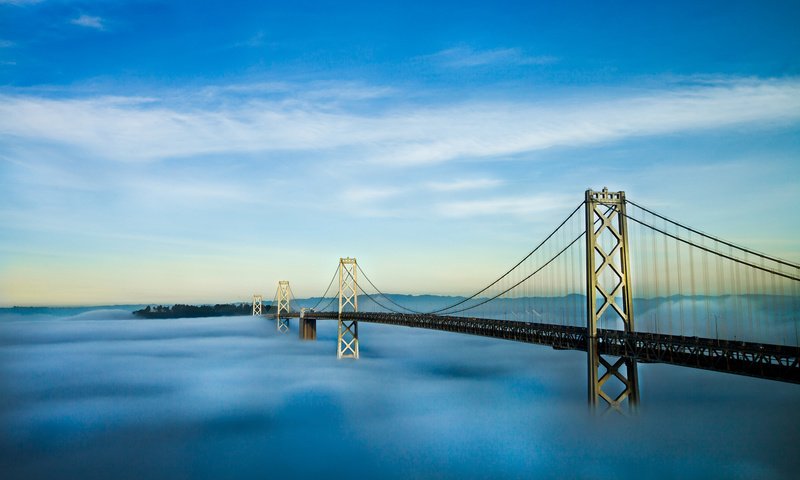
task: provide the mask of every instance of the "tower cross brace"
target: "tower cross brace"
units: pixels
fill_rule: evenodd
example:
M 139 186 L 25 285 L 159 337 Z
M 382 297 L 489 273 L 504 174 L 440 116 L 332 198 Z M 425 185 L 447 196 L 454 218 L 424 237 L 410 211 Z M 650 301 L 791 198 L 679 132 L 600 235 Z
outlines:
M 620 410 L 626 399 L 629 408 L 634 409 L 638 403 L 639 397 L 637 364 L 635 359 L 623 358 L 611 361 L 600 354 L 597 333 L 598 324 L 601 319 L 610 317 L 617 321 L 621 320 L 625 333 L 634 332 L 634 316 L 631 290 L 630 265 L 625 197 L 625 192 L 610 192 L 605 188 L 599 192 L 587 190 L 585 194 L 586 246 L 586 270 L 588 381 L 588 399 L 591 406 L 596 408 L 601 398 L 611 409 Z M 616 379 L 623 388 L 617 395 L 609 395 L 604 388 L 611 379 Z
M 348 258 L 340 258 L 339 269 L 339 293 L 337 358 L 350 358 L 359 359 L 358 321 L 354 319 L 352 320 L 343 320 L 342 313 L 350 311 L 357 312 L 358 306 L 357 262 L 355 258 Z
M 288 314 L 291 312 L 290 304 L 291 292 L 289 281 L 283 280 L 278 282 L 278 289 L 276 297 L 277 301 L 276 322 L 277 330 L 281 333 L 287 333 L 289 330 L 289 317 L 281 317 L 281 313 L 284 312 Z
M 263 298 L 262 295 L 255 295 L 254 293 L 253 297 L 253 301 L 252 314 L 254 316 L 261 315 L 262 313 Z

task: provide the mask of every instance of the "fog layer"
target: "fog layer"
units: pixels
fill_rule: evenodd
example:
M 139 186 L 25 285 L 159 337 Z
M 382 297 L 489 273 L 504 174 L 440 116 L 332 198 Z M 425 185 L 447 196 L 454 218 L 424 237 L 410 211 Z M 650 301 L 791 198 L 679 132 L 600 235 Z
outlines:
M 590 415 L 586 405 L 586 359 L 583 353 L 465 335 L 361 323 L 361 361 L 335 359 L 336 322 L 318 321 L 318 342 L 300 342 L 294 320 L 290 335 L 277 334 L 274 321 L 252 317 L 162 320 L 135 319 L 122 309 L 30 315 L 0 314 L 0 468 L 3 478 L 320 478 L 598 478 L 791 478 L 800 466 L 796 453 L 800 415 L 800 386 L 663 365 L 639 365 L 642 405 L 637 415 Z

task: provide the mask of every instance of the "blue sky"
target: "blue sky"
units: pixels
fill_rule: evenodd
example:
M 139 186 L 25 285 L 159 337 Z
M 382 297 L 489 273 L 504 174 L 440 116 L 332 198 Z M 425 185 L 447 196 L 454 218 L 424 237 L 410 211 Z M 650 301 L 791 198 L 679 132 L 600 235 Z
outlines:
M 355 256 L 381 289 L 401 293 L 466 293 L 483 284 L 527 252 L 580 201 L 587 187 L 625 190 L 632 199 L 711 233 L 797 262 L 800 225 L 795 207 L 800 197 L 800 39 L 797 2 L 556 2 L 255 2 L 0 1 L 0 305 L 213 301 L 246 300 L 253 292 L 272 296 L 278 279 L 290 279 L 297 296 L 321 294 L 340 256 Z

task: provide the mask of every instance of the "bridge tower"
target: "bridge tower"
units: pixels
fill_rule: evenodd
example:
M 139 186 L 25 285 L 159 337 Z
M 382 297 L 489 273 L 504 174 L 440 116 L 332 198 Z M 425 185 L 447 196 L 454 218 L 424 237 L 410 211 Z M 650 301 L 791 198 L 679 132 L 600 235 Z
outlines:
M 342 313 L 351 308 L 353 312 L 358 312 L 358 300 L 357 265 L 356 258 L 340 258 L 339 271 L 339 296 L 338 337 L 337 358 L 359 358 L 358 325 L 357 320 L 353 319 L 349 321 L 342 318 Z
M 597 334 L 598 322 L 602 318 L 619 324 L 620 319 L 625 333 L 634 332 L 634 317 L 631 288 L 629 248 L 625 198 L 625 192 L 609 192 L 605 187 L 600 193 L 588 189 L 585 193 L 586 246 L 586 280 L 588 345 L 588 395 L 590 404 L 594 409 L 602 398 L 612 409 L 619 409 L 627 398 L 629 408 L 634 409 L 639 399 L 637 360 L 623 357 L 614 361 L 601 355 Z M 622 390 L 616 395 L 607 393 L 603 388 L 611 378 L 617 378 Z M 601 365 L 603 369 L 602 376 L 600 370 Z
M 260 295 L 255 295 L 254 293 L 253 298 L 252 316 L 262 315 L 262 311 L 263 297 Z
M 289 318 L 287 317 L 281 318 L 281 312 L 290 313 L 291 311 L 290 305 L 291 291 L 289 281 L 282 280 L 278 282 L 278 288 L 276 296 L 277 303 L 276 320 L 277 330 L 281 333 L 287 333 L 289 330 Z

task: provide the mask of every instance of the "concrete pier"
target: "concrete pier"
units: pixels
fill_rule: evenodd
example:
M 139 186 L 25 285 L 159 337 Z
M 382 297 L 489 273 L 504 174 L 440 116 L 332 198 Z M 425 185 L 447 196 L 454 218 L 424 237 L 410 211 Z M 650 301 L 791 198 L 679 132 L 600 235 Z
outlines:
M 316 324 L 316 319 L 312 318 L 307 318 L 301 317 L 299 321 L 299 338 L 302 340 L 307 340 L 316 341 L 317 337 Z

